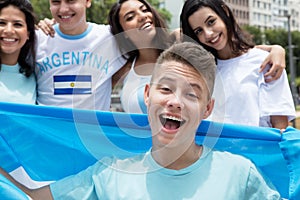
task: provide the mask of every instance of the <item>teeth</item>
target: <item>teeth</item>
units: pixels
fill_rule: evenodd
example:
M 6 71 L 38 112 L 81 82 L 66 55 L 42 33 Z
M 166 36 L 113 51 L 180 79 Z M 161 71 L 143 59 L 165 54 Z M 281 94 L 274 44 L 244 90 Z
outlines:
M 14 42 L 15 40 L 16 39 L 7 38 L 3 38 L 4 41 L 10 42 Z
M 149 22 L 146 23 L 139 29 L 143 30 L 151 26 L 151 23 Z
M 61 16 L 62 19 L 66 19 L 70 18 L 70 16 Z
M 214 38 L 212 41 L 211 39 L 211 43 L 213 43 L 217 41 L 219 37 Z
M 172 116 L 166 115 L 161 116 L 166 119 L 171 119 L 172 120 L 181 122 L 182 120 L 182 119 Z

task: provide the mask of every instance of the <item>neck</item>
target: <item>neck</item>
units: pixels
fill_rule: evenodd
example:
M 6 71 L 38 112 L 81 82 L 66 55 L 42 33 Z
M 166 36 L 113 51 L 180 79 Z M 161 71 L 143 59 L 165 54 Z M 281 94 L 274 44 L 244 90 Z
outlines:
M 139 50 L 139 55 L 135 63 L 135 72 L 140 75 L 151 75 L 153 71 L 154 66 L 158 57 L 160 52 L 156 49 L 151 49 L 146 48 L 148 49 L 143 49 Z
M 77 27 L 73 29 L 69 29 L 65 28 L 60 25 L 59 28 L 62 33 L 68 35 L 79 35 L 85 32 L 88 27 L 88 23 L 86 22 L 85 22 L 79 26 L 77 26 Z
M 139 52 L 139 56 L 137 60 L 141 62 L 142 63 L 155 63 L 160 54 L 160 53 L 157 49 L 149 48 L 143 48 L 145 49 L 140 49 Z
M 1 58 L 1 62 L 2 64 L 11 65 L 16 65 L 18 60 L 18 55 L 20 54 L 16 55 L 15 54 L 3 55 L 2 53 Z
M 189 148 L 185 149 L 178 147 L 170 148 L 165 146 L 161 148 L 157 149 L 154 146 L 151 153 L 155 161 L 162 166 L 169 169 L 179 170 L 187 167 L 191 165 L 197 161 L 200 157 L 201 156 L 203 147 L 193 143 Z

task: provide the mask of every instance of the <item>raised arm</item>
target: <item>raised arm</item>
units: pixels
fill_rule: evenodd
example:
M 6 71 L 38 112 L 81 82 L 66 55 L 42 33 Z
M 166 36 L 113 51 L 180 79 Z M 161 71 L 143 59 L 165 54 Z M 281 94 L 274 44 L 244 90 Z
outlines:
M 285 59 L 285 49 L 279 45 L 259 45 L 255 47 L 271 52 L 270 53 L 264 61 L 261 66 L 260 72 L 262 72 L 268 65 L 268 63 L 271 67 L 265 75 L 266 79 L 265 78 L 266 82 L 270 82 L 278 79 L 281 75 L 286 66 Z
M 25 193 L 30 196 L 33 200 L 53 200 L 52 194 L 51 193 L 50 188 L 49 186 L 45 186 L 37 189 L 30 189 L 16 181 L 15 179 L 0 167 L 0 174 L 2 174 L 4 176 L 20 189 Z

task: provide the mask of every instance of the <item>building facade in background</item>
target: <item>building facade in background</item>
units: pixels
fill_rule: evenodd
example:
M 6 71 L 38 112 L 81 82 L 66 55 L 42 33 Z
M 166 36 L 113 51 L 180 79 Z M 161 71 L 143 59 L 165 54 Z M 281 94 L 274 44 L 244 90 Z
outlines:
M 287 30 L 288 24 L 288 15 L 290 16 L 290 20 L 291 30 L 293 31 L 295 30 L 300 31 L 300 0 L 225 0 L 232 10 L 240 25 L 249 25 L 258 27 L 262 30 L 282 28 Z M 180 13 L 185 0 L 160 0 L 161 6 L 169 11 L 173 16 L 170 24 L 169 25 L 170 29 L 174 29 L 180 27 Z

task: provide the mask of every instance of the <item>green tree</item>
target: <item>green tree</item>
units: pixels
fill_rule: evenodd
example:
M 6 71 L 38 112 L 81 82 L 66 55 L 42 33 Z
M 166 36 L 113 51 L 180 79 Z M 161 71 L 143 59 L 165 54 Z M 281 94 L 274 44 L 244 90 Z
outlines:
M 171 21 L 172 16 L 170 12 L 164 8 L 160 8 L 160 1 L 158 0 L 148 0 L 148 1 L 153 7 L 157 9 L 158 12 L 165 21 L 166 23 L 170 23 Z
M 96 22 L 94 23 L 103 24 L 107 24 L 107 19 L 109 11 L 112 6 L 116 1 L 117 0 L 94 0 L 93 2 L 92 0 L 92 5 L 87 11 L 87 21 Z
M 268 44 L 278 44 L 285 48 L 286 50 L 286 63 L 287 67 L 286 69 L 289 74 L 289 65 L 290 67 L 289 58 L 288 38 L 288 32 L 284 29 L 272 29 L 265 31 L 267 42 L 268 40 Z M 294 62 L 296 77 L 299 76 L 300 72 L 300 61 L 299 63 L 300 55 L 300 32 L 298 31 L 292 31 L 292 38 L 293 52 Z M 296 85 L 300 87 L 299 78 L 297 82 L 296 80 Z
M 112 6 L 116 1 L 117 0 L 93 0 L 91 8 L 87 9 L 87 21 L 89 21 L 101 24 L 107 24 L 107 18 L 109 11 Z M 46 18 L 52 18 L 51 13 L 49 9 L 49 0 L 31 0 L 31 2 L 34 8 L 36 14 L 39 20 Z M 170 12 L 163 8 L 159 8 L 160 4 L 158 0 L 149 0 L 149 1 L 158 11 L 164 20 L 168 23 L 171 21 L 171 16 Z
M 47 18 L 45 17 L 49 18 L 52 18 L 51 13 L 49 9 L 49 0 L 31 0 L 31 2 L 32 4 L 37 17 L 39 20 L 42 19 Z
M 241 27 L 244 29 L 242 30 L 246 30 L 249 34 L 251 34 L 253 38 L 253 40 L 255 43 L 256 44 L 261 44 L 263 43 L 264 35 L 260 29 L 256 27 L 248 25 Z

